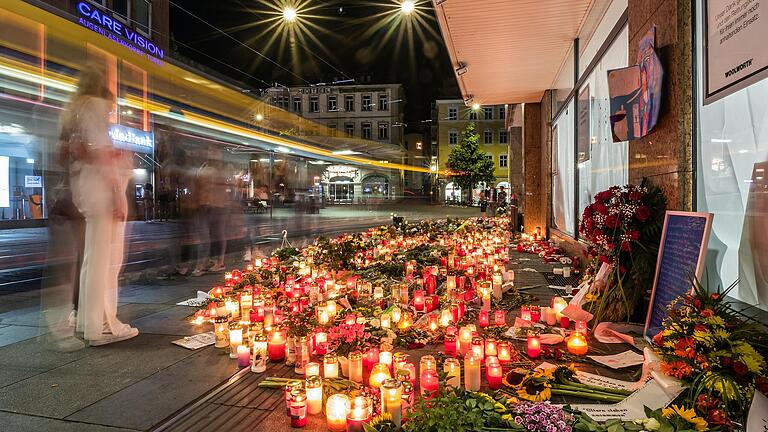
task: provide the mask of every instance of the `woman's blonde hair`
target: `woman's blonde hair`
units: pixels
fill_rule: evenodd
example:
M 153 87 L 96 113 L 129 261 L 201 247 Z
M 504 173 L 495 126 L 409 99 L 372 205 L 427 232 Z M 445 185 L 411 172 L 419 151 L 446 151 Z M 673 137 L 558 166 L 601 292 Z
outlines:
M 61 118 L 61 128 L 59 148 L 59 158 L 63 161 L 68 161 L 72 156 L 68 138 L 73 132 L 75 125 L 75 119 L 77 114 L 85 102 L 92 98 L 98 98 L 113 101 L 115 100 L 114 96 L 107 86 L 107 80 L 103 72 L 97 67 L 92 65 L 88 65 L 81 71 L 77 89 Z

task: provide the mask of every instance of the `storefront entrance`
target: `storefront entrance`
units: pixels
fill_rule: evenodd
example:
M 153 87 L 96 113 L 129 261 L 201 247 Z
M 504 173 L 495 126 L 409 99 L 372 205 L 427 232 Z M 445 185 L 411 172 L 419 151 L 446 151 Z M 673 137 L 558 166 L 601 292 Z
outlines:
M 338 176 L 331 178 L 328 184 L 328 197 L 330 203 L 352 203 L 354 200 L 354 184 L 351 178 Z

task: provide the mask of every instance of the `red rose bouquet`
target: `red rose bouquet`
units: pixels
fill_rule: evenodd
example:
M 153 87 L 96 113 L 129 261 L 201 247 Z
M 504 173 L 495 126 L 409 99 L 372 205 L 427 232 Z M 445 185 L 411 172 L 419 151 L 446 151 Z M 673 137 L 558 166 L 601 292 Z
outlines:
M 735 427 L 734 422 L 741 422 L 755 390 L 768 391 L 766 376 L 768 372 L 765 357 L 768 344 L 765 327 L 753 321 L 741 318 L 732 311 L 724 300 L 727 293 L 735 284 L 722 292 L 710 293 L 695 280 L 693 293 L 679 298 L 670 305 L 669 316 L 663 323 L 663 330 L 652 339 L 662 359 L 662 371 L 681 380 L 689 389 L 689 401 L 699 414 L 711 425 L 730 431 Z
M 589 243 L 586 278 L 594 277 L 604 262 L 613 266 L 606 285 L 589 295 L 588 309 L 595 315 L 595 321 L 620 321 L 628 319 L 635 314 L 642 317 L 642 295 L 652 284 L 666 205 L 666 199 L 660 189 L 644 179 L 641 185 L 614 186 L 596 195 L 593 203 L 584 209 L 579 228 L 582 238 Z

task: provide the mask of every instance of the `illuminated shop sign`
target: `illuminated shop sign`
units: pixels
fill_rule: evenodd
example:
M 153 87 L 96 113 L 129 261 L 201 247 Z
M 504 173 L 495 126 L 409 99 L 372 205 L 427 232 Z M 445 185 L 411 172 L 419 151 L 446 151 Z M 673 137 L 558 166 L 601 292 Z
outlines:
M 78 3 L 76 9 L 81 16 L 77 22 L 83 26 L 110 39 L 111 40 L 124 46 L 139 55 L 146 56 L 151 60 L 164 59 L 164 50 L 156 45 L 150 40 L 146 38 L 117 19 L 112 17 L 97 9 L 92 5 L 84 1 Z
M 116 124 L 110 125 L 109 134 L 113 143 L 114 147 L 122 149 L 136 152 L 152 154 L 154 147 L 154 136 L 152 132 L 148 132 Z

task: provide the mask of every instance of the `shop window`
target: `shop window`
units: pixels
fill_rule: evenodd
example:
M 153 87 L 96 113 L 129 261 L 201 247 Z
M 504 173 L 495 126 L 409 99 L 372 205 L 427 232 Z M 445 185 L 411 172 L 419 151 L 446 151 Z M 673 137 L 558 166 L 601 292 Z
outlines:
M 570 235 L 575 235 L 574 210 L 574 126 L 573 114 L 574 104 L 572 100 L 567 107 L 553 123 L 552 136 L 552 189 L 553 223 L 554 227 Z
M 361 111 L 372 111 L 373 106 L 372 101 L 372 96 L 369 94 L 365 94 L 363 95 L 362 96 L 362 102 Z
M 347 136 L 351 137 L 354 135 L 355 125 L 354 123 L 345 123 L 345 132 L 347 135 Z
M 493 120 L 493 107 L 485 107 L 484 109 L 483 107 L 484 115 L 484 120 Z
M 372 137 L 372 127 L 371 123 L 362 123 L 362 138 L 367 139 L 371 139 Z
M 447 120 L 458 120 L 458 108 L 454 106 L 452 106 L 448 108 L 448 116 Z
M 384 175 L 371 175 L 363 180 L 361 185 L 363 196 L 370 198 L 382 198 L 387 199 L 389 196 L 389 181 Z
M 355 110 L 355 100 L 354 95 L 345 95 L 345 111 L 350 112 L 354 112 Z
M 152 24 L 152 3 L 148 0 L 135 0 L 135 16 L 134 20 L 136 24 L 137 29 L 145 35 L 150 36 Z
M 449 133 L 449 145 L 458 145 L 459 135 L 458 131 L 452 129 Z
M 499 144 L 508 144 L 508 131 L 504 130 L 499 130 Z
M 315 95 L 311 96 L 310 97 L 310 112 L 315 113 L 319 112 L 319 96 Z
M 117 57 L 89 43 L 86 44 L 88 61 L 100 68 L 105 75 L 107 80 L 107 87 L 113 95 L 118 95 Z M 117 110 L 113 110 L 110 116 L 110 122 L 114 123 L 118 123 L 118 114 Z
M 507 168 L 508 166 L 508 155 L 504 154 L 500 154 L 502 155 L 499 155 L 499 167 L 502 168 Z
M 119 92 L 120 100 L 123 101 L 118 107 L 119 124 L 146 131 L 150 130 L 149 120 L 147 79 L 147 72 L 123 60 L 120 69 Z
M 485 130 L 484 133 L 484 144 L 490 145 L 488 144 L 493 144 L 493 131 L 491 130 Z
M 329 123 L 327 127 L 328 127 L 330 136 L 336 136 L 337 126 L 337 124 L 333 123 Z

